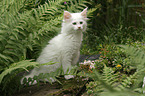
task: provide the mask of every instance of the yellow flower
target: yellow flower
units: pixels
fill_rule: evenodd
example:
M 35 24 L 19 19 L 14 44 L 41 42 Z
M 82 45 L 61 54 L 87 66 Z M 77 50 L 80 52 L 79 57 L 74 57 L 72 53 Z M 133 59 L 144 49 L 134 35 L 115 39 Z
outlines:
M 116 67 L 118 68 L 122 67 L 119 63 Z

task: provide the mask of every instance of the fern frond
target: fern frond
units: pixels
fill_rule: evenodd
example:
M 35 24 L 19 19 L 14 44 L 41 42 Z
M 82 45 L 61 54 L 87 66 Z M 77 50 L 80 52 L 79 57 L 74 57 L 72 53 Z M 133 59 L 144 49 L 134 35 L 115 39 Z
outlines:
M 126 51 L 126 53 L 129 57 L 130 55 L 132 59 L 130 60 L 132 60 L 132 64 L 135 66 L 136 66 L 137 69 L 135 70 L 137 70 L 134 74 L 129 77 L 130 78 L 134 80 L 129 80 L 131 81 L 129 82 L 134 81 L 133 85 L 135 85 L 131 88 L 135 88 L 134 89 L 139 87 L 139 85 L 142 81 L 144 76 L 145 76 L 145 72 L 144 74 L 145 68 L 144 69 L 145 65 L 145 51 L 144 50 L 140 48 L 136 48 L 132 46 L 121 45 L 121 47 L 125 49 Z
M 18 69 L 23 69 L 27 71 L 28 71 L 27 68 L 30 67 L 34 67 L 38 66 L 38 63 L 36 62 L 30 62 L 33 60 L 25 60 L 23 61 L 19 61 L 21 62 L 11 64 L 10 66 L 4 69 L 4 70 L 0 75 L 0 83 L 1 83 L 4 77 L 9 74 L 13 72 L 11 71 L 14 71 Z
M 136 75 L 134 74 L 132 75 L 131 75 L 125 79 L 121 82 L 120 81 L 120 85 L 117 86 L 118 90 L 126 90 L 126 89 L 131 87 L 132 84 L 133 86 L 133 81 L 134 83 L 136 79 Z
M 138 94 L 140 93 L 133 92 L 129 90 L 125 90 L 127 91 L 120 91 L 108 92 L 104 92 L 99 96 L 145 96 L 142 94 Z
M 63 7 L 58 5 L 60 5 L 64 2 L 68 1 L 70 0 L 61 0 L 53 1 L 55 0 L 52 1 L 48 0 L 48 3 L 44 2 L 46 3 L 37 7 L 39 8 L 35 9 L 33 9 L 33 13 L 34 12 L 37 19 L 42 18 L 43 18 L 44 14 L 45 15 L 49 16 L 49 18 L 53 18 L 51 17 L 54 16 L 57 12 L 57 14 L 60 13 L 60 10 L 58 10 L 58 8 L 61 9 Z
M 24 5 L 26 0 L 10 0 L 15 2 L 12 4 L 11 5 L 9 8 L 9 13 L 14 14 L 12 15 L 16 15 L 23 6 L 26 6 Z
M 132 56 L 133 60 L 132 58 L 133 61 L 132 61 L 135 66 L 137 66 L 138 70 L 143 69 L 141 68 L 145 66 L 145 51 L 142 49 L 138 49 L 132 46 L 128 46 L 122 45 L 120 46 L 125 49 L 127 54 L 131 56 Z
M 115 86 L 115 83 L 119 82 L 118 81 L 118 75 L 114 73 L 113 69 L 108 67 L 105 65 L 104 66 L 103 73 L 103 77 L 102 77 L 105 81 L 105 82 L 111 86 Z
M 88 14 L 87 12 L 88 17 L 92 17 L 93 16 L 93 12 L 94 12 L 99 8 L 91 8 L 93 9 L 89 9 Z
M 7 17 L 5 13 L 8 13 L 13 15 L 16 16 L 21 8 L 24 6 L 24 2 L 27 0 L 2 0 L 2 3 L 1 1 L 0 5 L 2 5 L 0 8 L 1 9 L 0 13 L 2 17 Z

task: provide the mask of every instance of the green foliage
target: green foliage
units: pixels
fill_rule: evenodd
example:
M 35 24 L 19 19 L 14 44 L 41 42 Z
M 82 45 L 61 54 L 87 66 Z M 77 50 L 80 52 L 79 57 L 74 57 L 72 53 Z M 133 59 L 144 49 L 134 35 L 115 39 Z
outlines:
M 119 1 L 119 0 L 80 0 L 1 0 L 0 3 L 0 61 L 0 90 L 1 95 L 10 95 L 14 92 L 18 90 L 20 85 L 20 76 L 16 75 L 23 71 L 38 66 L 38 64 L 30 59 L 36 59 L 41 51 L 41 50 L 47 43 L 50 39 L 60 32 L 61 25 L 63 12 L 65 10 L 72 12 L 79 12 L 83 10 L 87 6 L 91 8 L 88 12 L 88 18 L 90 19 L 88 22 L 88 29 L 84 36 L 83 47 L 81 53 L 84 54 L 93 54 L 97 52 L 95 51 L 100 51 L 101 56 L 100 59 L 93 62 L 94 66 L 97 71 L 92 68 L 88 67 L 87 76 L 91 77 L 95 81 L 88 83 L 88 93 L 103 96 L 110 95 L 118 96 L 118 94 L 122 95 L 126 94 L 138 96 L 138 94 L 141 96 L 142 91 L 141 84 L 145 69 L 143 68 L 145 61 L 144 51 L 139 51 L 143 46 L 137 42 L 133 43 L 132 42 L 137 40 L 141 41 L 144 37 L 144 32 L 142 23 L 140 23 L 141 19 L 144 23 L 142 12 L 139 8 L 144 6 L 136 1 L 128 0 Z M 65 75 L 60 68 L 56 71 L 49 74 L 41 74 L 38 76 L 34 76 L 34 78 L 30 78 L 27 83 L 32 82 L 36 80 L 52 77 L 56 80 L 57 75 Z M 113 41 L 116 44 L 121 43 L 125 44 L 125 43 L 133 45 L 138 48 L 124 47 L 125 49 L 112 45 L 103 45 L 99 43 L 112 44 Z M 75 70 L 69 74 L 76 74 L 76 70 Z M 85 69 L 84 72 L 83 76 L 86 76 Z M 137 22 L 132 22 L 135 18 Z M 126 55 L 126 49 L 129 55 Z M 91 74 L 88 72 L 92 72 Z
M 32 60 L 24 60 L 16 63 L 14 63 L 12 64 L 8 67 L 4 69 L 0 75 L 0 86 L 2 86 L 4 87 L 0 87 L 1 91 L 0 90 L 1 94 L 3 91 L 12 90 L 12 88 L 11 90 L 9 84 L 12 85 L 10 84 L 12 81 L 17 75 L 20 71 L 24 70 L 29 71 L 27 69 L 31 67 L 31 68 L 34 67 L 38 67 L 38 63 L 36 62 L 32 62 Z M 20 83 L 17 81 L 19 83 L 14 83 L 16 84 L 17 88 L 21 86 L 17 85 L 18 84 Z M 19 80 L 18 77 L 17 79 Z M 8 87 L 9 85 L 9 89 Z M 5 90 L 6 89 L 8 90 Z
M 128 74 L 132 73 L 133 69 L 134 71 L 134 66 L 131 65 L 130 59 L 129 55 L 128 58 L 125 53 L 125 50 L 124 50 L 113 44 L 109 45 L 104 45 L 100 44 L 98 47 L 99 53 L 100 55 L 101 53 L 100 58 L 99 60 L 96 60 L 96 66 L 99 71 L 104 71 L 102 70 L 104 65 L 104 64 L 109 67 L 112 67 L 113 69 L 113 71 L 118 72 L 125 73 L 123 74 Z
M 127 54 L 132 56 L 132 63 L 135 67 L 136 65 L 137 71 L 135 73 L 136 78 L 138 78 L 138 81 L 137 79 L 134 85 L 135 88 L 140 85 L 140 82 L 142 82 L 144 75 L 145 67 L 144 69 L 145 63 L 145 57 L 144 52 L 145 54 L 145 49 L 143 48 L 138 47 L 138 48 L 130 46 L 122 46 L 124 45 L 120 46 L 123 47 L 126 51 Z
M 23 61 L 19 61 L 21 62 L 11 64 L 8 68 L 4 69 L 4 70 L 0 75 L 0 83 L 1 83 L 4 77 L 5 76 L 11 73 L 13 72 L 11 71 L 15 71 L 19 69 L 23 69 L 27 71 L 29 70 L 25 69 L 29 67 L 29 66 L 33 66 L 34 67 L 38 66 L 38 63 L 36 62 L 31 62 L 30 60 L 28 61 L 29 60 L 25 60 Z M 36 66 L 36 64 L 37 64 L 37 65 Z
M 87 45 L 87 49 L 86 50 L 96 51 L 97 50 L 96 46 L 97 46 L 101 43 L 110 44 L 113 42 L 116 44 L 124 44 L 128 42 L 128 41 L 132 41 L 135 42 L 136 40 L 141 41 L 144 37 L 144 31 L 143 29 L 144 23 L 142 22 L 144 17 L 142 8 L 144 8 L 144 2 L 143 2 L 136 0 L 114 0 L 92 0 L 93 3 L 92 3 L 91 7 L 98 9 L 93 13 L 93 18 L 91 18 L 91 23 L 87 25 L 89 27 L 87 32 L 84 35 L 85 39 L 84 37 L 83 44 L 86 45 L 82 47 L 83 51 L 86 47 Z M 86 52 L 87 51 L 83 52 L 86 53 Z
M 99 60 L 91 61 L 94 62 L 95 62 L 95 68 L 90 69 L 93 71 L 86 71 L 83 69 L 78 75 L 85 76 L 92 78 L 93 81 L 89 82 L 86 86 L 87 86 L 87 91 L 88 95 L 93 96 L 93 95 L 98 96 L 105 96 L 106 94 L 112 96 L 124 96 L 124 94 L 128 94 L 128 96 L 143 96 L 143 92 L 144 88 L 142 88 L 142 84 L 145 70 L 144 66 L 145 62 L 145 58 L 144 51 L 145 51 L 144 43 L 138 42 L 132 43 L 131 41 L 131 43 L 127 45 L 115 46 L 112 44 L 113 45 L 108 45 L 102 46 L 101 44 L 98 48 L 100 51 L 101 56 L 100 56 Z M 129 45 L 133 45 L 134 47 L 129 46 Z M 81 68 L 83 68 L 83 65 L 81 65 Z
M 59 76 L 68 75 L 74 75 L 75 76 L 78 70 L 77 67 L 73 67 L 70 72 L 67 72 L 67 74 L 64 74 L 64 72 L 61 66 L 60 68 L 59 68 L 55 71 L 48 73 L 41 73 L 37 76 L 35 76 L 31 78 L 32 77 L 26 78 L 24 78 L 23 83 L 23 85 L 30 86 L 32 84 L 33 84 L 34 81 L 36 81 L 39 86 L 40 81 L 43 81 L 45 84 L 48 80 L 50 84 L 51 82 L 52 84 L 52 79 L 56 81 L 61 84 L 62 84 L 62 82 L 58 80 Z M 46 62 L 45 66 L 46 65 L 55 64 L 53 63 L 49 63 L 47 64 Z
M 27 69 L 30 65 L 31 66 L 35 67 L 38 63 L 29 61 L 29 59 L 36 59 L 41 51 L 41 50 L 47 43 L 50 39 L 60 32 L 63 10 L 67 10 L 71 12 L 79 12 L 86 8 L 90 3 L 85 0 L 54 0 L 48 0 L 45 2 L 42 0 L 4 0 L 0 1 L 0 46 L 1 44 L 0 51 L 0 84 L 0 89 L 2 89 L 1 93 L 5 95 L 9 93 L 9 94 L 13 93 L 16 88 L 17 91 L 18 87 L 13 84 L 17 85 L 14 79 L 15 79 L 17 74 L 23 71 L 25 71 L 21 69 L 29 70 Z M 88 11 L 88 15 L 92 16 L 91 15 L 91 13 L 95 11 L 95 7 L 94 10 L 92 7 L 92 9 Z M 56 72 L 57 73 L 55 73 L 51 75 L 56 76 L 60 74 Z M 21 81 L 18 77 L 17 82 Z M 11 93 L 10 91 L 8 92 L 7 90 L 11 90 Z M 8 76 L 10 76 L 9 80 Z M 48 77 L 50 76 L 45 76 Z M 11 86 L 8 85 L 10 84 Z
M 138 28 L 131 26 L 127 27 L 121 24 L 118 25 L 113 27 L 112 27 L 109 25 L 105 26 L 104 30 L 101 31 L 104 33 L 104 37 L 102 38 L 104 42 L 109 43 L 113 42 L 117 44 L 124 44 L 128 42 L 129 41 L 135 42 L 136 40 L 140 40 L 140 42 L 143 38 L 143 32 L 142 28 Z
M 142 67 L 144 66 L 145 63 L 144 49 L 143 48 L 138 48 L 139 49 L 136 48 L 131 46 L 124 46 L 122 45 L 121 47 L 123 47 L 126 50 L 127 54 L 131 55 L 133 59 L 132 59 L 134 63 L 134 64 L 138 64 L 136 65 L 138 67 L 138 69 L 142 69 Z M 138 65 L 139 64 L 139 65 Z

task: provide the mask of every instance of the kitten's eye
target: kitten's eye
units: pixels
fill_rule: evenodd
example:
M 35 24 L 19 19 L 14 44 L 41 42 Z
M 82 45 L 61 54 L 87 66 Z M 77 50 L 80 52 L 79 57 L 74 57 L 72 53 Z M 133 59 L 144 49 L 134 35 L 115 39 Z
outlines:
M 75 25 L 78 23 L 75 22 L 71 24 Z
M 83 22 L 80 22 L 80 24 L 83 24 Z

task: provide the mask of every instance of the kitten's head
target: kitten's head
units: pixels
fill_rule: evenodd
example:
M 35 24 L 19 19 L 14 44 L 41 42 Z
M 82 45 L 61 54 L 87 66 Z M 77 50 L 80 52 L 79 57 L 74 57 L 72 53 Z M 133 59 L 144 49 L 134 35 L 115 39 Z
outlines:
M 87 22 L 86 24 L 87 16 L 87 8 L 85 8 L 82 12 L 78 13 L 71 13 L 67 11 L 64 11 L 64 15 L 63 26 L 65 31 L 69 32 L 73 32 L 76 31 L 74 32 L 78 31 L 77 32 L 81 31 L 85 31 L 86 30 Z

